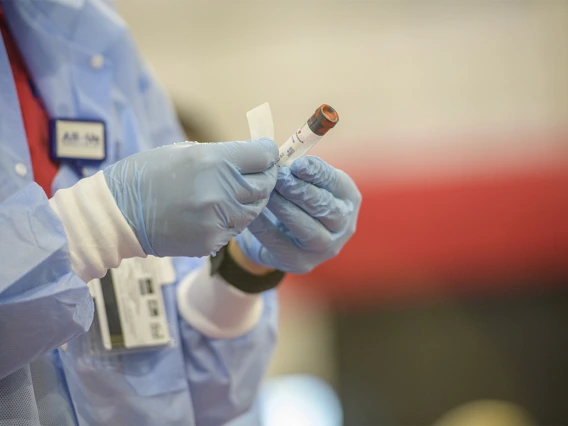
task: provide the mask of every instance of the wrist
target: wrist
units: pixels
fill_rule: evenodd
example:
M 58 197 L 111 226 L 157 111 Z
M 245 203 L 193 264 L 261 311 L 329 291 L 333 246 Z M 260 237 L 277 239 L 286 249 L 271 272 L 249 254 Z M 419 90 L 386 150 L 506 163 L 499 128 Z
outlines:
M 49 201 L 51 207 L 59 217 L 63 225 L 67 239 L 72 267 L 76 274 L 86 282 L 104 276 L 109 268 L 117 267 L 123 259 L 134 257 L 146 257 L 136 237 L 120 211 L 107 185 L 102 172 L 98 172 L 93 176 L 83 179 L 71 187 L 57 191 Z
M 242 268 L 251 274 L 259 276 L 265 275 L 275 271 L 275 269 L 258 264 L 249 259 L 245 254 L 239 245 L 236 239 L 234 239 L 229 242 L 228 247 L 228 251 L 234 261 Z
M 255 264 L 245 257 L 240 258 L 241 264 L 237 263 L 229 250 L 230 243 L 218 250 L 215 256 L 211 258 L 211 276 L 217 275 L 223 278 L 226 283 L 245 293 L 252 294 L 260 293 L 276 287 L 281 281 L 286 273 Z M 233 253 L 239 253 L 244 255 L 237 244 L 233 240 Z M 247 270 L 241 265 L 246 264 Z
M 230 285 L 220 275 L 210 275 L 211 264 L 209 258 L 206 263 L 199 269 L 186 276 L 179 284 L 177 288 L 177 301 L 179 314 L 193 327 L 208 337 L 220 339 L 234 338 L 244 334 L 252 329 L 259 322 L 263 309 L 263 297 L 259 294 L 249 294 L 242 292 Z

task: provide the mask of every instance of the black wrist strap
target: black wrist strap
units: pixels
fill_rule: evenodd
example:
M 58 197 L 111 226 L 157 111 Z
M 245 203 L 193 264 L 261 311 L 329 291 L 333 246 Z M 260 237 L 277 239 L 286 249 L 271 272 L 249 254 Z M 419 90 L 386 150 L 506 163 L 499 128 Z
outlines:
M 214 257 L 211 257 L 211 275 L 218 274 L 228 283 L 240 290 L 244 292 L 253 294 L 262 292 L 276 287 L 284 277 L 285 273 L 278 270 L 262 275 L 255 275 L 245 270 L 236 263 L 229 253 L 227 244 L 221 249 L 220 249 Z

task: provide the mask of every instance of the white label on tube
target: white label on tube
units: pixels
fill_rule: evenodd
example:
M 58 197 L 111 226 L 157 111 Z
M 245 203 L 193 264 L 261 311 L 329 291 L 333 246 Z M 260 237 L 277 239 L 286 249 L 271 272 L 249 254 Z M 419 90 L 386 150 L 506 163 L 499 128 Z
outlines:
M 322 137 L 312 132 L 306 122 L 303 126 L 294 133 L 279 149 L 279 159 L 276 165 L 288 167 L 292 164 L 294 160 L 306 154 Z M 274 129 L 273 120 L 269 104 L 265 103 L 247 112 L 247 119 L 252 140 L 260 139 L 266 137 L 274 140 Z
M 295 132 L 279 149 L 279 159 L 277 163 L 278 166 L 290 167 L 294 160 L 306 154 L 322 137 L 312 132 L 306 122 L 302 127 Z

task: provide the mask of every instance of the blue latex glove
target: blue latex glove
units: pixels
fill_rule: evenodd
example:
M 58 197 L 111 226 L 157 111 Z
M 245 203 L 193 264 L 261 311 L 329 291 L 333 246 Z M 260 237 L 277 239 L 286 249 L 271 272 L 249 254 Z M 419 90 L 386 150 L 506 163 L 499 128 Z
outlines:
M 275 184 L 277 173 L 275 163 L 278 159 L 278 148 L 272 140 L 263 139 L 258 141 L 200 144 L 187 142 L 169 145 L 135 154 L 108 167 L 103 171 L 106 181 L 119 208 L 147 254 L 161 256 L 203 256 L 217 251 L 243 230 L 262 211 Z
M 278 169 L 278 180 L 266 208 L 237 239 L 238 244 L 249 259 L 260 265 L 294 273 L 307 273 L 323 262 L 337 255 L 347 241 L 355 231 L 357 218 L 361 202 L 361 195 L 352 179 L 345 173 L 332 167 L 319 158 L 310 156 L 296 159 L 289 168 L 283 167 Z

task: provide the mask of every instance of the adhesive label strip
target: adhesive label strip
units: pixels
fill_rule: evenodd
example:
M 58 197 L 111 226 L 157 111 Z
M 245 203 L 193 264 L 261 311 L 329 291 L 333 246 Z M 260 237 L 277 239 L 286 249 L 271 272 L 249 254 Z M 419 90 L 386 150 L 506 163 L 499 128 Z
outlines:
M 263 138 L 268 138 L 274 140 L 274 128 L 273 119 L 270 107 L 268 103 L 265 103 L 247 112 L 247 117 L 251 139 L 252 140 L 257 140 Z

